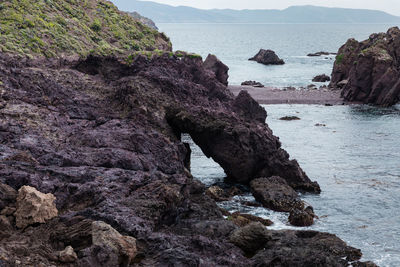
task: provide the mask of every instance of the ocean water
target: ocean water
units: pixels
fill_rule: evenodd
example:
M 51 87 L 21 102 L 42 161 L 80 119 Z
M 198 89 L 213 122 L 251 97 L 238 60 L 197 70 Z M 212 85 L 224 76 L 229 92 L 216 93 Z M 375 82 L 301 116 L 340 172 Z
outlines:
M 316 180 L 320 185 L 323 192 L 319 195 L 302 195 L 303 199 L 314 207 L 315 212 L 320 218 L 309 229 L 334 233 L 350 245 L 361 249 L 364 255 L 362 260 L 370 260 L 381 266 L 400 267 L 400 109 L 400 105 L 390 108 L 382 108 L 360 105 L 326 107 L 319 105 L 268 105 L 264 106 L 268 112 L 267 122 L 273 130 L 275 135 L 279 136 L 283 146 L 293 158 L 297 159 L 311 180 Z M 186 136 L 192 147 L 192 174 L 208 186 L 224 179 L 226 173 L 211 159 L 206 158 L 199 148 Z M 271 229 L 297 229 L 288 224 L 288 214 L 274 212 L 264 208 L 245 207 L 240 204 L 240 198 L 253 199 L 251 195 L 236 197 L 231 201 L 220 203 L 221 206 L 231 211 L 239 211 L 271 219 L 275 222 Z M 300 117 L 300 121 L 280 121 L 279 117 L 293 115 Z M 325 124 L 325 127 L 315 126 L 316 123 Z
M 312 83 L 312 78 L 320 74 L 331 74 L 333 64 L 335 56 L 307 57 L 306 54 L 321 51 L 336 52 L 348 39 L 353 37 L 359 40 L 367 39 L 370 34 L 376 32 L 386 32 L 388 28 L 397 25 L 379 24 L 158 24 L 157 26 L 171 38 L 174 50 L 183 50 L 197 53 L 205 57 L 210 53 L 217 55 L 230 69 L 229 83 L 236 85 L 246 80 L 256 80 L 268 86 L 278 87 L 293 86 L 297 87 L 306 86 Z M 256 54 L 261 48 L 274 50 L 279 56 L 285 60 L 286 64 L 279 66 L 264 66 L 248 59 Z

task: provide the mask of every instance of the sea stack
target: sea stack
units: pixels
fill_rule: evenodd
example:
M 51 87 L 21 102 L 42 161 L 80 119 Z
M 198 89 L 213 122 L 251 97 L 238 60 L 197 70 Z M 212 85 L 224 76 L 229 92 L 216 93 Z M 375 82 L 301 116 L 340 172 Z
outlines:
M 281 65 L 285 64 L 285 62 L 277 56 L 275 52 L 271 50 L 260 49 L 260 51 L 253 57 L 248 60 L 253 61 L 255 61 L 262 64 L 267 65 Z
M 332 80 L 330 86 L 334 88 L 342 88 L 342 95 L 345 100 L 385 106 L 390 106 L 400 102 L 400 31 L 398 27 L 392 27 L 385 33 L 372 34 L 366 41 L 359 42 L 354 39 L 349 39 L 339 50 L 334 66 L 332 74 Z

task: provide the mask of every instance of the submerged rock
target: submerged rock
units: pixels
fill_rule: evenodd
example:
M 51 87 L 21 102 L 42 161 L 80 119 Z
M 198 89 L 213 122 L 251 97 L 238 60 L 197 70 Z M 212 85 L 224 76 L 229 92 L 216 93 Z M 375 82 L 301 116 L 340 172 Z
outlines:
M 394 27 L 389 29 L 386 33 L 373 34 L 365 41 L 359 42 L 354 39 L 350 39 L 339 49 L 332 73 L 332 80 L 330 86 L 334 87 L 342 88 L 342 95 L 346 101 L 354 101 L 385 106 L 390 106 L 400 102 L 400 31 L 398 27 Z
M 307 56 L 312 57 L 316 57 L 324 55 L 326 56 L 327 55 L 336 55 L 336 53 L 334 53 L 323 51 L 319 51 L 321 52 L 311 53 L 307 54 Z
M 54 203 L 56 199 L 53 194 L 44 194 L 38 191 L 34 188 L 29 186 L 24 186 L 19 189 L 18 194 L 16 205 L 17 208 L 14 214 L 16 219 L 16 226 L 19 228 L 24 228 L 31 224 L 40 223 L 44 223 L 48 220 L 58 216 L 58 211 Z
M 329 76 L 325 74 L 321 74 L 323 75 L 318 75 L 313 78 L 312 81 L 313 82 L 327 82 L 331 80 Z
M 280 120 L 290 121 L 295 120 L 300 120 L 300 118 L 296 116 L 283 116 L 285 117 L 281 117 Z
M 293 209 L 304 209 L 304 203 L 300 199 L 296 191 L 294 191 L 292 187 L 290 187 L 286 181 L 280 177 L 274 176 L 267 178 L 259 178 L 251 181 L 250 185 L 252 193 L 256 200 L 262 203 L 264 207 L 277 211 L 289 212 Z
M 262 64 L 267 65 L 281 65 L 285 64 L 285 62 L 277 56 L 275 52 L 271 50 L 260 49 L 260 51 L 253 57 L 248 60 L 253 61 L 255 61 Z
M 225 85 L 228 85 L 228 80 L 229 76 L 228 74 L 229 68 L 214 55 L 210 54 L 209 54 L 203 64 L 204 68 L 212 71 L 215 75 L 218 81 Z

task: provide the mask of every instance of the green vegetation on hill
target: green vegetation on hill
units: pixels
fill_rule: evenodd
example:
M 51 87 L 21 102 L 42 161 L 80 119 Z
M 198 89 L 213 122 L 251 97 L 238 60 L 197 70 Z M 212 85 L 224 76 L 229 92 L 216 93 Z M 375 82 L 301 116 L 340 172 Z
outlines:
M 77 54 L 83 56 L 90 54 L 109 55 L 126 54 L 133 51 L 151 51 L 156 49 L 171 50 L 171 43 L 165 35 L 144 25 L 127 14 L 118 10 L 111 2 L 103 0 L 7 0 L 0 2 L 0 51 L 28 55 L 43 55 L 49 57 Z

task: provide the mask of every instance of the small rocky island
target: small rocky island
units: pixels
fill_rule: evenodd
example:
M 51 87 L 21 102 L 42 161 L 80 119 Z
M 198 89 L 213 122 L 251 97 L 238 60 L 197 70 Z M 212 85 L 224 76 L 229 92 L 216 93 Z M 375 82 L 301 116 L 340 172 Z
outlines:
M 207 156 L 213 158 L 224 170 L 230 180 L 250 188 L 260 205 L 279 211 L 289 211 L 292 224 L 302 226 L 312 224 L 315 217 L 313 210 L 300 199 L 299 192 L 318 194 L 321 190 L 281 146 L 280 142 L 266 123 L 267 112 L 244 90 L 235 97 L 227 88 L 227 67 L 214 56 L 210 55 L 205 62 L 196 54 L 173 52 L 168 38 L 117 9 L 110 2 L 101 0 L 75 1 L 54 0 L 44 5 L 35 5 L 30 1 L 1 3 L 0 16 L 1 27 L 11 34 L 0 37 L 0 266 L 295 266 L 375 266 L 371 263 L 359 263 L 362 253 L 331 234 L 305 230 L 272 231 L 266 225 L 272 224 L 268 220 L 244 214 L 232 214 L 220 208 L 211 194 L 220 190 L 207 188 L 190 174 L 191 147 L 182 141 L 182 134 L 188 134 Z M 28 17 L 33 13 L 51 20 L 51 26 L 39 19 L 25 27 L 11 18 L 10 13 Z M 21 30 L 30 31 L 34 39 L 21 34 Z M 12 47 L 9 40 L 19 40 Z M 65 29 L 65 20 L 72 23 Z
M 260 49 L 260 51 L 253 57 L 248 60 L 253 61 L 255 61 L 262 64 L 267 65 L 281 65 L 285 64 L 284 60 L 280 59 L 276 54 L 274 51 L 270 50 Z
M 350 39 L 339 49 L 334 66 L 330 86 L 334 88 L 342 88 L 342 96 L 345 100 L 385 106 L 390 106 L 400 102 L 400 31 L 398 27 L 394 27 L 389 29 L 386 33 L 373 34 L 365 41 L 359 42 L 354 39 Z

